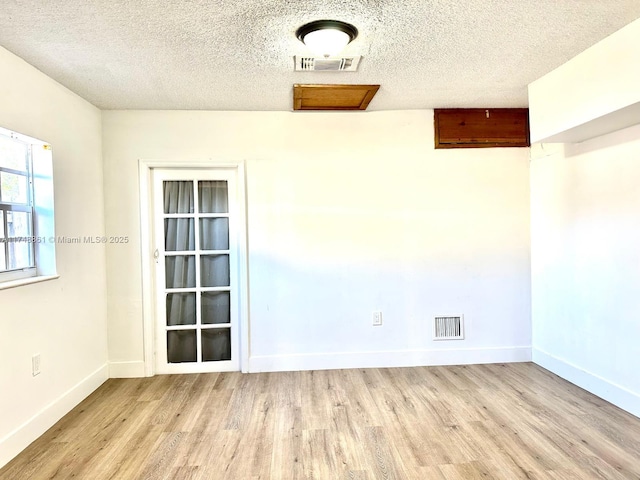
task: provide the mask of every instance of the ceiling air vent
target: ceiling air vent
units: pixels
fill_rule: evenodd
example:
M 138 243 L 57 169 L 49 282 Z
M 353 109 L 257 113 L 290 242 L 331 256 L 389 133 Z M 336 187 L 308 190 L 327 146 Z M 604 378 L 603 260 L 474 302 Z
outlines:
M 440 317 L 435 317 L 434 322 L 434 340 L 453 340 L 464 339 L 463 316 L 442 316 Z
M 328 72 L 333 71 L 338 72 L 342 71 L 347 72 L 352 71 L 356 71 L 361 58 L 361 56 L 342 57 L 322 58 L 299 56 L 295 56 L 295 71 L 305 71 Z

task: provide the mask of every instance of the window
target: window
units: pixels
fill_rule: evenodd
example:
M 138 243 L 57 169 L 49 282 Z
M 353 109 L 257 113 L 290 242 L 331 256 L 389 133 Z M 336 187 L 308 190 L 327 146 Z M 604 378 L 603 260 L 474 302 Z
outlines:
M 51 153 L 50 146 L 41 141 L 0 128 L 0 288 L 6 283 L 31 277 L 55 275 L 55 243 L 53 215 L 53 187 Z

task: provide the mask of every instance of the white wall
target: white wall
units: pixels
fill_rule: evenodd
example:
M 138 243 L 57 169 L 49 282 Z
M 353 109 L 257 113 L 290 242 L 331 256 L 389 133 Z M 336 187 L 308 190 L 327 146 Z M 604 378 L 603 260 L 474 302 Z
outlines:
M 640 335 L 640 305 L 638 294 L 640 282 L 640 166 L 638 159 L 640 152 L 640 55 L 637 46 L 640 41 L 640 20 L 637 20 L 582 53 L 529 86 L 532 139 L 549 137 L 546 141 L 568 142 L 534 144 L 532 148 L 531 183 L 533 361 L 558 374 L 640 417 L 640 383 L 637 339 Z M 573 143 L 580 139 L 589 139 L 581 143 Z
M 640 387 L 638 339 L 640 335 L 640 206 L 640 125 L 577 145 L 536 145 L 531 168 L 532 220 L 532 296 L 534 361 L 640 417 Z
M 138 176 L 138 159 L 246 161 L 248 210 L 251 343 L 251 371 L 267 370 L 522 360 L 530 359 L 529 149 L 433 150 L 433 111 L 347 113 L 237 112 L 157 112 L 107 111 L 103 112 L 106 212 L 108 234 L 131 236 L 129 245 L 108 246 L 109 334 L 110 360 L 116 375 L 142 375 L 143 343 Z M 432 342 L 430 329 L 433 315 L 465 314 L 467 339 L 461 342 Z M 384 327 L 371 327 L 373 310 L 383 310 Z
M 578 142 L 637 124 L 640 116 L 640 50 L 637 46 L 640 42 L 640 18 L 584 51 L 561 66 L 529 85 L 529 99 L 531 134 L 531 142 Z
M 0 291 L 0 467 L 38 436 L 107 378 L 105 250 L 103 246 L 85 245 L 57 245 L 57 268 L 60 279 Z M 49 142 L 53 151 L 56 219 L 57 235 L 101 235 L 104 231 L 100 111 L 4 49 L 0 48 L 0 126 Z M 31 375 L 31 356 L 40 352 L 42 372 L 37 378 Z

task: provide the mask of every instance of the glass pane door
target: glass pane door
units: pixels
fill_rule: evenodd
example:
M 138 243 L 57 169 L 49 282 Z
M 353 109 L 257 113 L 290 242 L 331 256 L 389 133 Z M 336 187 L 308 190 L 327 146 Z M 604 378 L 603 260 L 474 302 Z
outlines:
M 158 292 L 160 310 L 164 310 L 157 345 L 163 348 L 159 369 L 177 373 L 192 371 L 217 371 L 220 365 L 225 371 L 230 364 L 237 364 L 234 342 L 236 335 L 234 304 L 235 300 L 234 278 L 232 264 L 235 253 L 231 247 L 233 243 L 230 227 L 232 223 L 229 179 L 178 179 L 162 178 L 154 184 L 161 192 L 162 212 L 155 222 L 162 226 L 162 248 L 158 256 L 158 265 L 165 272 L 161 277 L 162 287 Z M 175 176 L 175 172 L 160 177 Z M 156 194 L 156 199 L 160 200 L 160 194 Z

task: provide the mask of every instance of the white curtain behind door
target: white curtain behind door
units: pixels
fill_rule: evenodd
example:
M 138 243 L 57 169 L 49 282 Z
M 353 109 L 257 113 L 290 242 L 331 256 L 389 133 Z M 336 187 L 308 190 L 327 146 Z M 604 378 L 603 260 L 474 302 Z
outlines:
M 200 259 L 201 279 L 196 283 L 196 260 L 195 251 L 197 246 L 202 250 L 225 250 L 229 248 L 228 218 L 208 218 L 200 219 L 200 237 L 197 243 L 195 236 L 195 218 L 165 218 L 165 252 L 185 252 L 185 255 L 166 256 L 165 267 L 166 288 L 194 288 L 198 286 L 229 286 L 229 263 L 227 255 L 202 255 Z M 164 212 L 170 214 L 180 214 L 191 215 L 195 213 L 193 181 L 164 181 Z M 168 293 L 166 305 L 166 321 L 168 326 L 189 325 L 196 325 L 196 292 Z M 228 213 L 228 190 L 226 181 L 198 181 L 198 213 Z M 167 358 L 170 363 L 197 361 L 197 341 L 196 330 L 169 330 L 167 345 Z M 205 354 L 205 361 L 225 360 L 230 359 L 230 337 L 226 331 L 203 331 L 202 340 L 202 349 Z

